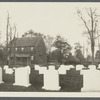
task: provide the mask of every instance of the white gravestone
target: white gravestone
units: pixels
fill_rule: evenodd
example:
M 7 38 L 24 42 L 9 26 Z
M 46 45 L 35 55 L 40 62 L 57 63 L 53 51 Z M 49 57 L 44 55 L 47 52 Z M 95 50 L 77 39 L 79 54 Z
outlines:
M 97 69 L 100 69 L 100 64 L 99 64 Z
M 0 84 L 3 83 L 4 83 L 2 79 L 2 68 L 0 66 Z
M 39 68 L 39 74 L 43 74 L 47 71 L 47 67 L 43 67 Z
M 81 69 L 86 68 L 82 65 L 76 65 L 76 70 L 83 70 Z
M 4 68 L 6 74 L 13 74 L 14 71 L 11 67 L 10 69 L 8 65 L 5 65 Z
M 29 81 L 30 67 L 28 65 L 27 67 L 15 68 L 14 67 L 15 71 L 15 83 L 12 85 L 18 85 L 27 87 L 31 85 L 29 82 Z
M 35 70 L 39 70 L 41 67 L 38 65 L 33 66 L 35 67 Z
M 59 85 L 59 74 L 58 70 L 55 70 L 55 66 L 49 66 L 49 69 L 47 70 L 45 70 L 44 75 L 44 87 L 43 85 L 42 89 L 49 90 L 60 90 L 61 87 Z
M 65 68 L 66 66 L 66 70 L 70 70 L 72 68 L 76 68 L 72 65 L 66 65 Z
M 66 66 L 64 65 L 60 65 L 59 69 L 58 70 L 59 74 L 66 74 Z
M 64 65 L 61 65 L 58 70 L 59 74 L 67 74 L 67 70 L 71 70 L 69 69 L 73 66 Z
M 100 70 L 96 70 L 96 66 L 94 65 L 89 65 L 89 68 L 91 69 L 87 70 L 83 70 L 82 69 L 81 74 L 83 74 L 83 88 L 80 90 L 83 92 L 96 92 L 100 91 Z
M 69 65 L 69 68 L 76 68 L 72 65 Z

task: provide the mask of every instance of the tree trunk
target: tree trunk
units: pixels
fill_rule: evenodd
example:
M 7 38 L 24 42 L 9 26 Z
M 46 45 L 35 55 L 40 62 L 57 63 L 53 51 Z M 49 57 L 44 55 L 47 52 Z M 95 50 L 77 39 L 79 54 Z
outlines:
M 94 63 L 94 46 L 95 44 L 94 40 L 91 40 L 91 46 L 92 58 L 92 66 Z

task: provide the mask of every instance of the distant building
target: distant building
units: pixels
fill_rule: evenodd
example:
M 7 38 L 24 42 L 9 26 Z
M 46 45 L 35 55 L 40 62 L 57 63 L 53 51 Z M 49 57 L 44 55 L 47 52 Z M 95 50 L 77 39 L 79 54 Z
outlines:
M 46 49 L 45 44 L 41 36 L 38 36 L 34 37 L 28 37 L 16 38 L 11 41 L 10 42 L 8 46 L 8 63 L 11 65 L 25 65 L 40 64 L 44 64 L 44 66 L 47 62 Z

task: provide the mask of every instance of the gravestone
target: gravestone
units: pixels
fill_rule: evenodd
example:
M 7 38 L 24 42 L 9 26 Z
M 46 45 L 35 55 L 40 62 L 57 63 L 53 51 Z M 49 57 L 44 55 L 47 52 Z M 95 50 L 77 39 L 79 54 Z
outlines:
M 87 70 L 83 70 L 82 69 L 81 74 L 83 74 L 83 88 L 80 90 L 83 92 L 96 92 L 100 91 L 100 70 L 97 70 L 95 65 L 89 65 L 89 69 Z
M 97 68 L 98 69 L 100 70 L 100 63 Z
M 76 68 L 72 65 L 69 65 L 69 68 Z
M 18 85 L 27 87 L 31 85 L 29 82 L 29 81 L 30 67 L 28 66 L 24 67 L 18 68 L 14 68 L 15 70 L 15 83 L 12 85 Z
M 43 74 L 47 71 L 47 67 L 41 67 L 39 70 L 39 74 Z
M 69 68 L 74 68 L 74 66 L 68 65 L 61 65 L 58 70 L 59 74 L 64 75 L 62 74 L 67 74 L 67 71 L 71 69 Z
M 66 74 L 66 68 L 67 70 L 66 65 L 60 65 L 60 67 L 58 69 L 59 74 Z
M 65 64 L 66 70 L 71 70 L 69 69 L 74 68 L 74 66 L 66 65 Z
M 40 88 L 42 88 L 43 84 L 43 74 L 40 75 L 39 72 L 40 66 L 33 66 L 36 68 L 31 68 L 30 81 L 31 84 L 39 89 Z
M 35 70 L 39 70 L 41 67 L 38 65 L 34 65 Z
M 3 83 L 4 83 L 2 77 L 2 68 L 0 66 L 0 84 Z
M 80 75 L 80 71 L 78 69 L 78 71 L 74 68 L 76 67 L 74 67 L 70 65 L 70 67 L 69 65 L 70 70 L 67 70 L 67 74 L 63 75 L 60 75 L 60 81 L 61 91 L 72 92 L 80 92 L 83 85 L 82 82 L 83 84 L 83 77 L 84 76 Z
M 5 65 L 4 68 L 6 74 L 13 74 L 13 72 L 14 72 L 12 68 L 8 68 L 10 67 L 7 65 Z
M 59 85 L 59 75 L 58 70 L 55 70 L 55 66 L 49 66 L 49 69 L 47 70 L 42 71 L 44 74 L 44 87 L 43 85 L 42 89 L 49 90 L 60 90 L 61 87 Z
M 4 69 L 3 72 L 3 80 L 5 83 L 9 83 L 13 84 L 14 82 L 14 77 L 15 79 L 14 75 L 14 71 L 11 67 L 10 69 L 8 65 L 6 65 L 2 68 Z
M 76 65 L 76 70 L 83 70 L 81 69 L 86 68 L 82 65 Z

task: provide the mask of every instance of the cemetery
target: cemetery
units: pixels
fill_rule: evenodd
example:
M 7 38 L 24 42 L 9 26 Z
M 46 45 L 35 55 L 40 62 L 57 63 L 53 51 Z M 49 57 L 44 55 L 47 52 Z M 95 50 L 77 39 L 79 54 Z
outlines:
M 99 87 L 100 81 L 100 65 L 98 65 L 97 69 L 95 65 L 89 65 L 87 69 L 84 67 L 86 66 L 80 65 L 79 64 L 75 66 L 71 65 L 60 65 L 58 69 L 56 69 L 54 65 L 49 65 L 48 67 L 46 66 L 34 65 L 34 67 L 27 66 L 23 67 L 13 68 L 9 68 L 9 66 L 5 65 L 4 67 L 0 67 L 0 91 L 16 91 L 41 92 L 61 92 L 100 92 L 100 85 Z
M 0 22 L 0 92 L 79 92 L 83 93 L 88 92 L 100 92 L 100 23 L 100 13 L 99 15 L 100 9 L 100 5 L 96 5 L 92 7 L 91 3 L 85 6 L 85 4 L 80 4 L 74 5 L 74 3 L 70 4 L 64 3 L 59 4 L 53 3 L 55 4 L 49 3 L 39 4 L 32 2 L 34 3 L 22 4 L 24 3 L 19 4 L 1 3 L 0 6 L 1 10 L 0 15 L 1 13 Z

